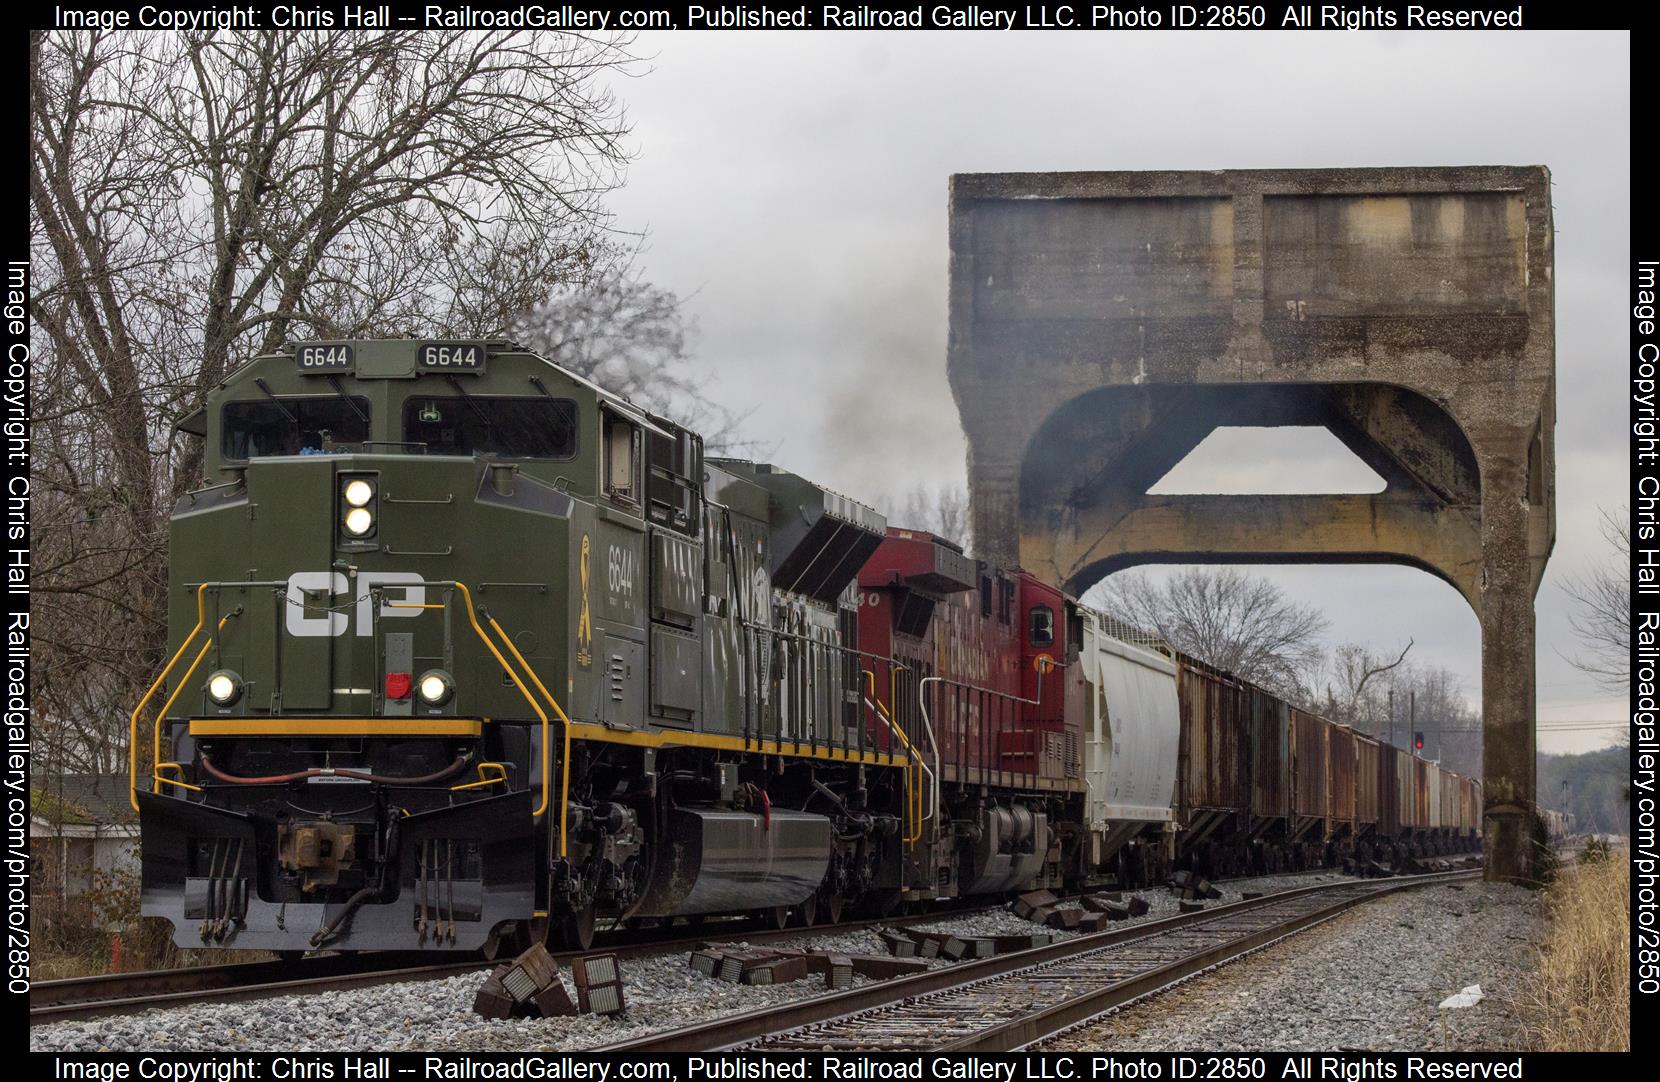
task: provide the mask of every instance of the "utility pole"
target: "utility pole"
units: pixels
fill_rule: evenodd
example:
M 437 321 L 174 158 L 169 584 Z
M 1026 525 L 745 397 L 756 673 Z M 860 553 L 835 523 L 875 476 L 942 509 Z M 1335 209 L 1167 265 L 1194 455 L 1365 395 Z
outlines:
M 1392 687 L 1388 691 L 1388 704 L 1389 742 L 1392 747 L 1396 746 L 1395 735 L 1394 692 Z
M 1409 690 L 1409 731 L 1416 734 L 1415 703 L 1415 689 Z M 1416 746 L 1418 742 L 1414 736 L 1414 755 L 1419 755 L 1420 750 Z

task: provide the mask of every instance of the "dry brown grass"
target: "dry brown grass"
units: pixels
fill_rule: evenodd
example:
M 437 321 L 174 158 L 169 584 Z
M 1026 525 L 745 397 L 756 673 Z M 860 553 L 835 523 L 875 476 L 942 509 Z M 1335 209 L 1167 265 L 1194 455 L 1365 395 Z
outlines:
M 1629 866 L 1626 852 L 1617 850 L 1608 856 L 1563 866 L 1559 878 L 1546 892 L 1549 925 L 1538 971 L 1527 991 L 1528 1044 L 1542 1051 L 1628 1051 L 1630 1047 L 1629 920 Z
M 31 909 L 31 938 L 35 949 L 30 960 L 31 978 L 34 982 L 101 975 L 111 971 L 116 939 L 121 941 L 120 966 L 121 971 L 156 970 L 274 959 L 275 955 L 264 951 L 238 951 L 215 948 L 178 948 L 173 945 L 170 925 L 161 919 L 139 917 L 140 884 L 136 873 L 96 871 L 89 886 L 67 902 L 49 895 Z

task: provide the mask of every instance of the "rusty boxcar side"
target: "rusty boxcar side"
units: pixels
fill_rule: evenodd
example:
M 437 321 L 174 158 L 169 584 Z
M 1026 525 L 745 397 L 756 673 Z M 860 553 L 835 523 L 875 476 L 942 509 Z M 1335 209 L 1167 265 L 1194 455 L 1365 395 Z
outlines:
M 1382 817 L 1381 800 L 1380 767 L 1382 757 L 1381 742 L 1356 732 L 1355 736 L 1356 758 L 1355 785 L 1355 833 L 1358 835 L 1375 831 Z
M 1425 760 L 1425 767 L 1427 817 L 1426 826 L 1432 833 L 1441 829 L 1444 825 L 1444 807 L 1442 799 L 1442 781 L 1443 773 L 1436 762 Z
M 1468 837 L 1479 834 L 1481 825 L 1480 782 L 1472 778 L 1461 778 L 1460 793 L 1461 802 L 1460 823 L 1460 833 Z
M 1180 795 L 1184 811 L 1227 811 L 1242 814 L 1249 808 L 1248 739 L 1249 706 L 1244 687 L 1232 677 L 1184 658 L 1179 676 L 1182 729 L 1180 754 L 1182 786 Z
M 1408 826 L 1410 830 L 1417 832 L 1429 830 L 1433 825 L 1431 809 L 1431 798 L 1429 764 L 1426 760 L 1414 756 L 1409 759 L 1413 777 L 1412 784 L 1412 817 Z
M 1344 833 L 1355 834 L 1358 756 L 1355 730 L 1327 722 L 1327 837 L 1336 837 Z
M 1323 821 L 1327 814 L 1327 763 L 1329 723 L 1314 715 L 1292 708 L 1290 712 L 1293 748 L 1293 800 L 1298 834 Z
M 1398 836 L 1402 828 L 1402 810 L 1400 776 L 1400 764 L 1403 754 L 1393 744 L 1381 743 L 1379 747 L 1377 777 L 1379 796 L 1379 816 L 1376 831 L 1380 838 L 1392 839 Z
M 1461 830 L 1462 794 L 1461 784 L 1463 780 L 1459 775 L 1441 768 L 1441 788 L 1440 792 L 1441 804 L 1441 827 L 1444 834 L 1455 835 Z
M 1250 692 L 1251 726 L 1251 802 L 1252 832 L 1257 832 L 1274 823 L 1287 820 L 1291 813 L 1291 752 L 1288 705 L 1262 689 L 1252 688 Z

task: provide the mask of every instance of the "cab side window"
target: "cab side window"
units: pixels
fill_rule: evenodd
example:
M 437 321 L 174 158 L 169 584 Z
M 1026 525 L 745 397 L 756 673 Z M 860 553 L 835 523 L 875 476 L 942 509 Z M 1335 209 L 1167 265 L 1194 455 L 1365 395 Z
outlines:
M 615 500 L 637 507 L 640 502 L 638 479 L 641 440 L 638 426 L 606 410 L 602 410 L 602 479 L 604 494 Z
M 1054 644 L 1054 612 L 1049 606 L 1039 605 L 1032 608 L 1029 613 L 1029 641 L 1033 647 L 1046 647 Z

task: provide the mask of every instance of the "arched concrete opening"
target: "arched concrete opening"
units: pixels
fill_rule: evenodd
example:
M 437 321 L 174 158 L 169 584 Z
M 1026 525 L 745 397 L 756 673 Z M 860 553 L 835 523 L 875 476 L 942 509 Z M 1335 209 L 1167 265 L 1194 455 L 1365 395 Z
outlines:
M 1543 836 L 1535 805 L 1534 599 L 1554 537 L 1554 356 L 1552 232 L 1548 172 L 1538 167 L 964 175 L 952 178 L 949 375 L 967 438 L 972 527 L 980 551 L 1065 584 L 1126 562 L 1238 559 L 1404 563 L 1429 570 L 1457 588 L 1481 618 L 1486 843 L 1490 879 L 1536 881 Z M 1149 496 L 1147 489 L 1219 424 L 1321 424 L 1386 480 L 1383 492 L 1268 496 Z
M 1271 583 L 1288 603 L 1318 610 L 1330 621 L 1320 638 L 1324 650 L 1321 664 L 1307 658 L 1296 666 L 1296 681 L 1318 713 L 1330 699 L 1338 704 L 1330 716 L 1408 751 L 1414 729 L 1425 731 L 1424 758 L 1440 759 L 1452 769 L 1481 776 L 1481 731 L 1470 729 L 1471 716 L 1480 703 L 1480 621 L 1465 597 L 1445 580 L 1421 568 L 1391 563 L 1287 563 L 1244 559 L 1124 562 L 1089 585 L 1078 582 L 1084 602 L 1142 624 L 1131 614 L 1146 592 L 1125 581 L 1145 577 L 1150 592 L 1166 592 L 1188 572 L 1230 569 Z M 1360 646 L 1377 663 L 1393 662 L 1411 639 L 1412 645 L 1400 667 L 1370 678 L 1366 687 L 1377 693 L 1359 705 L 1348 699 L 1355 673 L 1343 667 L 1340 649 Z M 1205 633 L 1223 639 L 1250 619 L 1235 608 L 1227 610 Z M 1286 674 L 1270 667 L 1263 676 L 1269 684 L 1284 684 Z M 1128 608 L 1111 594 L 1128 586 L 1131 597 Z M 1424 699 L 1416 702 L 1408 693 L 1414 684 L 1423 688 Z M 1402 689 L 1398 703 L 1389 702 L 1390 687 Z M 1191 586 L 1180 605 L 1191 611 Z
M 1391 385 L 1358 384 L 1214 386 L 1137 385 L 1097 388 L 1059 405 L 1041 422 L 1024 449 L 1019 478 L 1020 563 L 1074 591 L 1117 569 L 1144 562 L 1398 563 L 1421 568 L 1451 584 L 1479 611 L 1480 530 L 1480 473 L 1474 450 L 1453 416 L 1419 393 Z M 1379 492 L 1342 494 L 1152 495 L 1148 490 L 1221 425 L 1323 427 L 1385 482 Z

